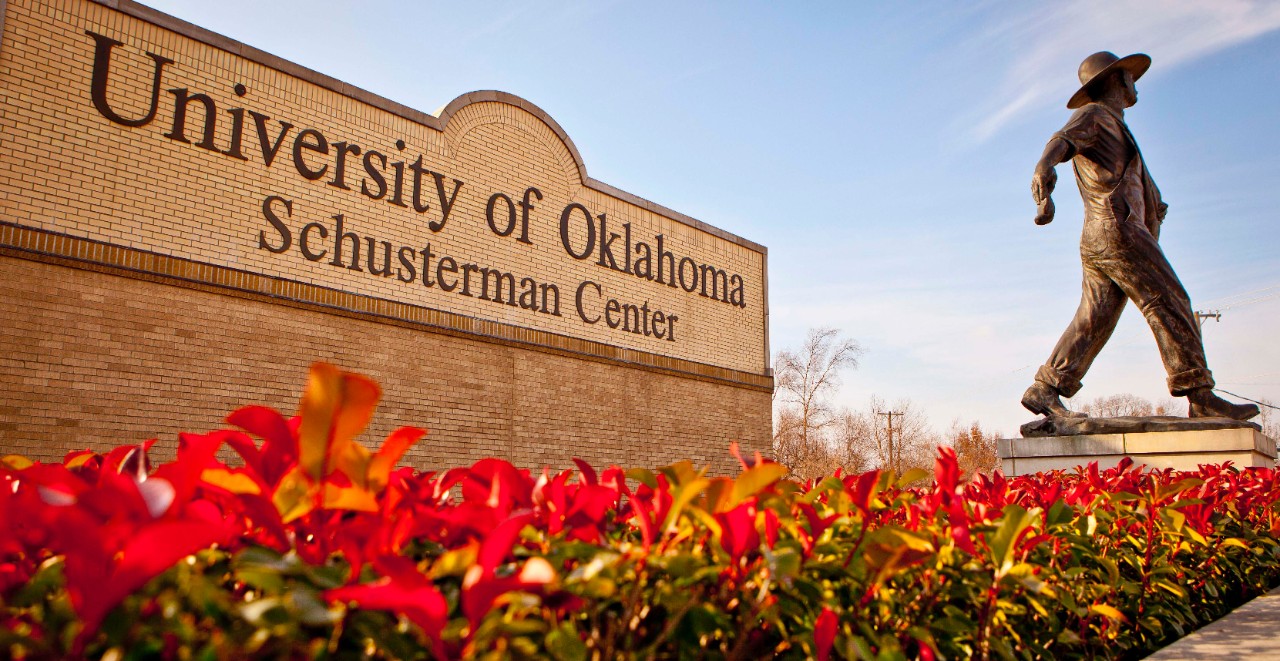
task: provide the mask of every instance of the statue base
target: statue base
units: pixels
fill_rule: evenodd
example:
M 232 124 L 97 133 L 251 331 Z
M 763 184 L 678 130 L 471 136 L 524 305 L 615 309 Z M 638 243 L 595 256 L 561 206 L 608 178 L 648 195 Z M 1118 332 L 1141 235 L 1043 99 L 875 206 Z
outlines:
M 997 451 L 1005 476 L 1013 476 L 1060 469 L 1070 471 L 1096 461 L 1100 469 L 1113 468 L 1126 456 L 1136 463 L 1154 468 L 1172 468 L 1176 470 L 1196 470 L 1199 464 L 1218 464 L 1229 461 L 1239 468 L 1254 467 L 1274 468 L 1277 453 L 1275 441 L 1264 435 L 1250 423 L 1236 428 L 1198 429 L 1167 431 L 1143 431 L 1047 436 L 997 440 Z
M 1256 423 L 1221 417 L 1192 418 L 1168 416 L 1123 416 L 1119 417 L 1083 417 L 1079 418 L 1045 417 L 1021 426 L 1020 431 L 1024 438 L 1150 432 L 1208 430 L 1247 428 L 1261 431 L 1261 427 Z

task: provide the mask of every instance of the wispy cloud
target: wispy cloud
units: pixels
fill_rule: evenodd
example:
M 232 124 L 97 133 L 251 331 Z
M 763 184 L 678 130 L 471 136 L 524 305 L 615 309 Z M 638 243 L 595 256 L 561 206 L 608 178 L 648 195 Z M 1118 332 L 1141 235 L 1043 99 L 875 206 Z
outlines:
M 1021 114 L 1034 109 L 1063 103 L 1072 90 L 1063 89 L 1063 72 L 1073 72 L 1086 54 L 1106 49 L 1123 56 L 1133 51 L 1150 53 L 1161 71 L 1167 71 L 1280 28 L 1280 4 L 1269 0 L 1086 0 L 1079 2 L 1049 4 L 1033 3 L 1010 5 L 1011 14 L 982 38 L 1007 45 L 1021 56 L 1007 68 L 988 105 L 975 109 L 976 121 L 970 122 L 970 138 L 981 144 Z
M 455 47 L 466 47 L 479 40 L 491 38 L 504 33 L 523 15 L 531 9 L 528 5 L 517 5 L 505 12 L 497 14 L 488 22 L 475 26 L 471 30 L 461 34 L 454 39 Z
M 459 35 L 452 41 L 455 48 L 469 47 L 475 42 L 502 38 L 523 39 L 531 30 L 529 22 L 544 26 L 554 26 L 563 31 L 572 26 L 579 25 L 594 17 L 607 14 L 614 7 L 621 4 L 621 0 L 581 0 L 567 3 L 530 2 L 514 4 L 507 11 L 495 14 L 488 21 L 475 26 L 470 30 Z

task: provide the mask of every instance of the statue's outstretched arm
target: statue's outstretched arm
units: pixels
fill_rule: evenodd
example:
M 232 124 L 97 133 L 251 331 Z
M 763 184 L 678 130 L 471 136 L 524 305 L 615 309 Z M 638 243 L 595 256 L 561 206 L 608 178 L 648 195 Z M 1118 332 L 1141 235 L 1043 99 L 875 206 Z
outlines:
M 1047 144 L 1043 154 L 1035 168 L 1032 181 L 1032 190 L 1033 198 L 1039 207 L 1034 222 L 1038 225 L 1045 225 L 1052 221 L 1054 216 L 1054 207 L 1051 196 L 1056 184 L 1057 177 L 1054 166 L 1070 158 L 1072 148 L 1069 142 L 1058 136 L 1054 136 Z

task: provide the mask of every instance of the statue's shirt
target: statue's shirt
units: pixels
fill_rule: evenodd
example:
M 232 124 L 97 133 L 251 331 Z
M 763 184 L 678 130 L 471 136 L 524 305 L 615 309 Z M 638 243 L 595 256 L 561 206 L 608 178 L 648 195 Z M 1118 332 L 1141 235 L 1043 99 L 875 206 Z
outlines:
M 1155 236 L 1164 210 L 1158 190 L 1147 172 L 1137 144 L 1119 114 L 1100 103 L 1090 103 L 1076 111 L 1065 126 L 1055 135 L 1068 143 L 1084 206 L 1086 222 L 1112 219 L 1129 220 L 1146 226 Z

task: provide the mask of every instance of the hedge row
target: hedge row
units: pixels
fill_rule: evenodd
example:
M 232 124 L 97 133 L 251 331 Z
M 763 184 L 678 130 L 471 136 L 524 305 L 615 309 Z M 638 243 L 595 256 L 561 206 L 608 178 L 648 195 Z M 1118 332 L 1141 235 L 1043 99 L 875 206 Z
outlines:
M 227 417 L 234 430 L 182 435 L 175 461 L 150 469 L 145 445 L 70 454 L 62 464 L 40 464 L 9 455 L 0 464 L 0 648 L 13 658 L 111 657 L 116 658 L 702 658 L 898 658 L 1135 657 L 1157 648 L 1274 585 L 1280 577 L 1280 479 L 1274 471 L 1205 465 L 1197 472 L 1081 469 L 1007 479 L 998 474 L 961 482 L 954 453 L 940 448 L 933 481 L 919 488 L 925 474 L 841 474 L 802 484 L 786 479 L 786 469 L 759 456 L 744 457 L 737 478 L 710 478 L 686 462 L 653 471 L 638 468 L 531 473 L 494 458 L 438 474 L 394 466 L 424 431 L 400 428 L 372 453 L 353 440 L 366 427 L 380 394 L 373 381 L 317 363 L 294 419 L 262 407 L 242 408 Z M 229 465 L 218 458 L 227 446 L 241 459 Z

